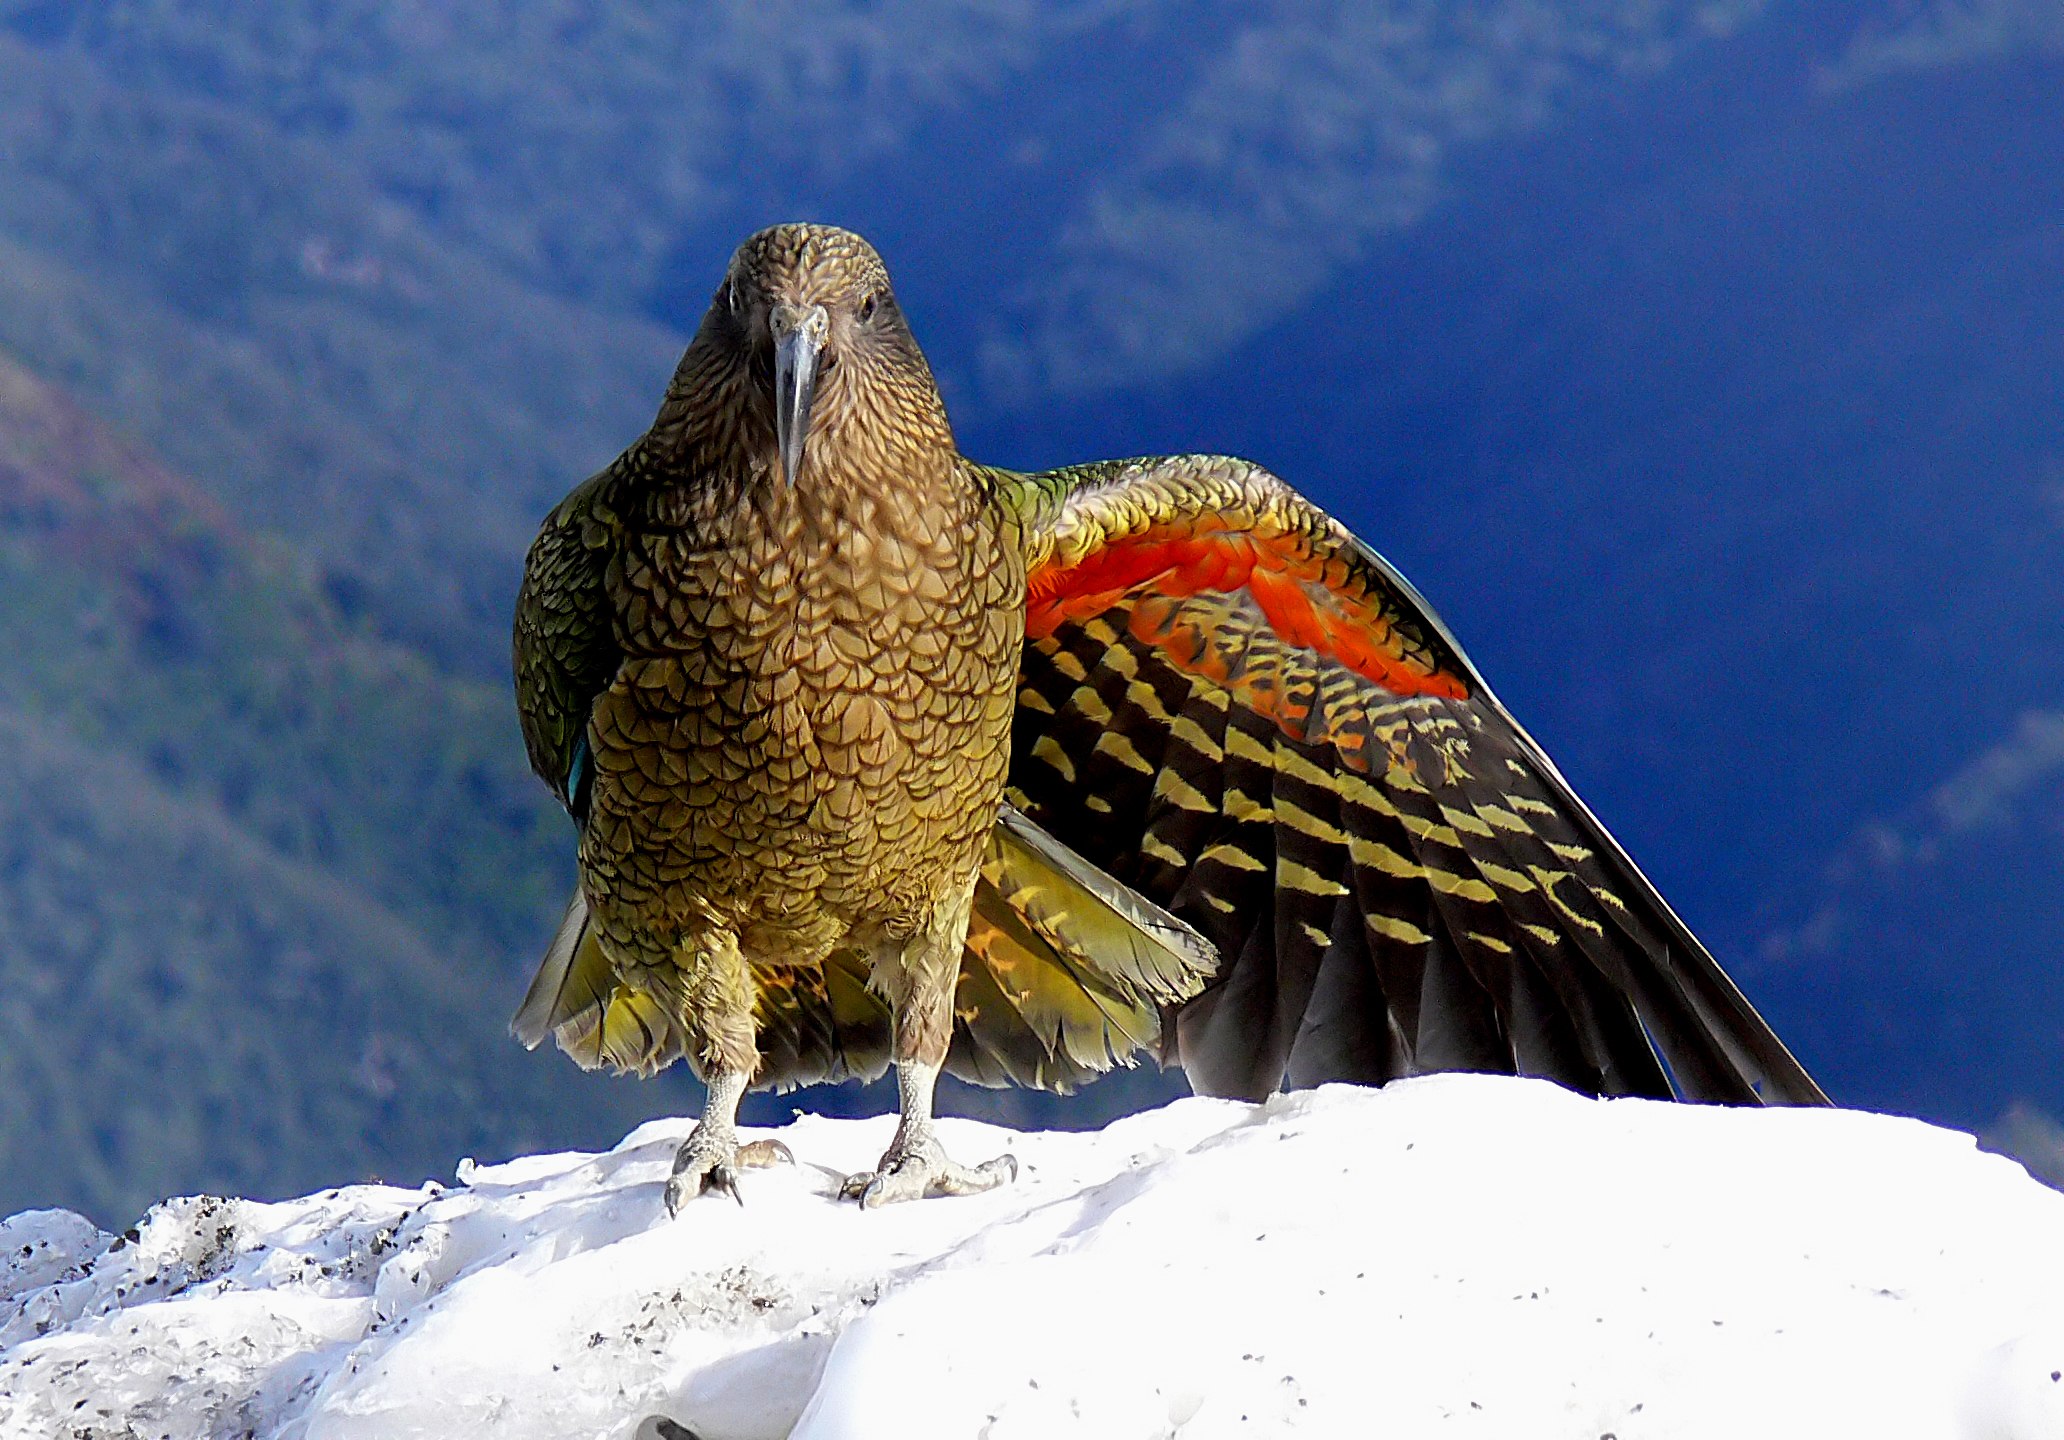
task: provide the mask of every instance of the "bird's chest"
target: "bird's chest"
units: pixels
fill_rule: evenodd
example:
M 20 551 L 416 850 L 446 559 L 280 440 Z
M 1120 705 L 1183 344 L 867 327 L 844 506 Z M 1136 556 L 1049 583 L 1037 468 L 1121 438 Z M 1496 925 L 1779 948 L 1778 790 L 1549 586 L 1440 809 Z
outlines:
M 882 490 L 801 484 L 748 494 L 677 525 L 655 523 L 629 535 L 614 582 L 619 637 L 648 732 L 720 784 L 784 785 L 791 794 L 828 787 L 867 790 L 895 783 L 903 771 L 1006 745 L 1023 627 L 1024 576 L 995 511 L 968 488 L 940 483 Z

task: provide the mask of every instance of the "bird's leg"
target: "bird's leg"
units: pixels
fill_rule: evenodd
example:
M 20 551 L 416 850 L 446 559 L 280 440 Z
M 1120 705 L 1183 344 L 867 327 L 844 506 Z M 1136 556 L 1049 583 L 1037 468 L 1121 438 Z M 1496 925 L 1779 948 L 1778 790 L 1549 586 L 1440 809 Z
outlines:
M 740 1146 L 735 1127 L 737 1108 L 759 1059 L 753 1022 L 754 985 L 735 936 L 723 933 L 684 948 L 684 1020 L 700 1041 L 697 1057 L 707 1086 L 703 1114 L 677 1153 L 664 1197 L 670 1215 L 676 1215 L 691 1196 L 720 1190 L 742 1204 L 736 1183 L 736 1170 L 794 1161 L 791 1153 L 779 1140 L 763 1140 Z
M 677 1153 L 664 1196 L 669 1213 L 675 1216 L 692 1196 L 719 1190 L 743 1204 L 736 1185 L 736 1170 L 793 1159 L 780 1141 L 760 1141 L 740 1146 L 735 1128 L 736 1109 L 749 1081 L 745 1072 L 727 1069 L 709 1074 L 704 1113 Z
M 864 1208 L 875 1208 L 892 1202 L 921 1198 L 931 1194 L 964 1195 L 989 1190 L 1014 1179 L 1018 1170 L 1014 1157 L 1006 1153 L 974 1167 L 953 1162 L 934 1133 L 932 1122 L 932 1094 L 940 1065 L 912 1060 L 896 1061 L 901 1118 L 896 1135 L 875 1170 L 849 1176 L 841 1192 L 845 1198 L 857 1199 Z
M 900 1123 L 876 1170 L 849 1176 L 841 1193 L 869 1208 L 937 1193 L 960 1195 L 985 1191 L 1015 1178 L 1016 1162 L 1008 1153 L 971 1168 L 949 1159 L 933 1128 L 933 1092 L 951 1038 L 953 994 L 966 933 L 972 886 L 957 902 L 944 905 L 932 928 L 899 952 L 878 957 L 875 963 L 893 1006 L 895 1067 L 898 1083 Z

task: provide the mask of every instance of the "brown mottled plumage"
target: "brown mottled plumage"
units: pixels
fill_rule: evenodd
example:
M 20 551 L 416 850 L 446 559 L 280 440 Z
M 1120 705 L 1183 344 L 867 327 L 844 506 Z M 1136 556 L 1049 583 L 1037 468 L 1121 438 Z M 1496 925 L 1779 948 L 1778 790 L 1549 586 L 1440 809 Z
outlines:
M 1593 1091 L 1812 1102 L 1823 1096 L 1490 692 L 1430 610 L 1388 564 L 1265 470 L 1223 457 L 1173 457 L 1018 476 L 961 458 L 927 366 L 865 241 L 830 227 L 780 226 L 742 245 L 647 434 L 553 512 L 531 551 L 516 624 L 516 685 L 532 762 L 580 823 L 580 887 L 515 1026 L 529 1044 L 550 1033 L 582 1063 L 648 1071 L 684 1055 L 710 1085 L 710 1106 L 678 1159 L 669 1205 L 768 1155 L 736 1144 L 732 1116 L 743 1089 L 898 1069 L 904 1121 L 880 1168 L 849 1187 L 868 1203 L 996 1184 L 1010 1161 L 969 1169 L 947 1160 L 930 1131 L 931 1086 L 942 1065 L 979 1080 L 1067 1086 L 1153 1045 L 1218 1094 L 1457 1067 L 1546 1074 Z

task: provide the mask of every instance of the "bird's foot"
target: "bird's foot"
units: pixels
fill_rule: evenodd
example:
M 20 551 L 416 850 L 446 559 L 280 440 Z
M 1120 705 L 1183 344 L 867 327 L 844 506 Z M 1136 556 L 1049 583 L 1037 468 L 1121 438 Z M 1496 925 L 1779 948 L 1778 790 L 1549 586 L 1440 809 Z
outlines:
M 841 1189 L 841 1198 L 857 1200 L 863 1208 L 871 1209 L 895 1202 L 923 1198 L 931 1194 L 968 1195 L 992 1189 L 1016 1179 L 1017 1162 L 1007 1153 L 976 1166 L 964 1166 L 950 1159 L 937 1139 L 928 1131 L 908 1141 L 901 1130 L 875 1171 L 849 1175 Z
M 738 1170 L 767 1167 L 779 1163 L 794 1164 L 794 1157 L 786 1145 L 775 1139 L 763 1139 L 740 1145 L 735 1131 L 729 1127 L 707 1127 L 699 1123 L 678 1151 L 664 1195 L 669 1216 L 677 1216 L 689 1197 L 715 1191 L 727 1194 L 741 1205 L 743 1201 L 735 1182 Z

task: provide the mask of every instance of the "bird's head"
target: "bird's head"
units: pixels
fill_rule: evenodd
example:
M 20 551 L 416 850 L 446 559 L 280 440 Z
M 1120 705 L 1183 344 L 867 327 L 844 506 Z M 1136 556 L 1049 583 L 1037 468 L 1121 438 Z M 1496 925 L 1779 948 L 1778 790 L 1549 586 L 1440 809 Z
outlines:
M 784 482 L 793 483 L 803 465 L 812 435 L 839 429 L 854 414 L 871 409 L 904 427 L 945 431 L 943 411 L 928 368 L 895 301 L 886 269 L 870 243 L 852 232 L 826 225 L 784 224 L 761 231 L 745 241 L 734 254 L 704 322 L 699 341 L 715 346 L 739 367 L 759 400 L 769 409 Z

